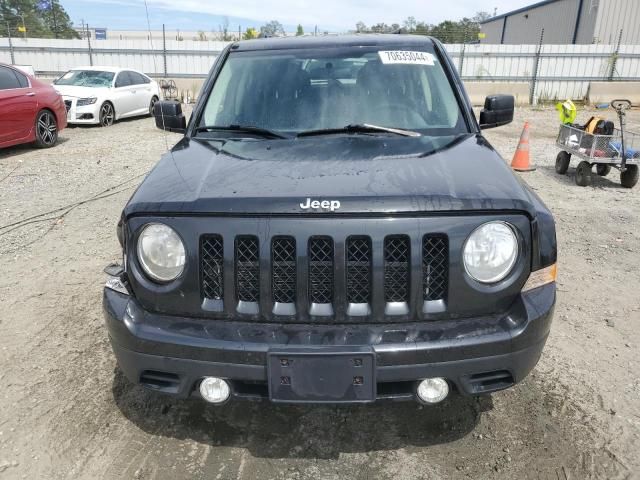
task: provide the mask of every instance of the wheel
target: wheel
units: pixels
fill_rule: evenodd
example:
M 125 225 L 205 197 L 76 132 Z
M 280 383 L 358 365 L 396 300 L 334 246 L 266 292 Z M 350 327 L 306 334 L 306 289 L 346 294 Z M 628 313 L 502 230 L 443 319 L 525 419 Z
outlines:
M 610 173 L 611 169 L 611 165 L 605 164 L 597 164 L 596 167 L 596 171 L 597 175 L 602 176 L 606 176 Z
M 560 151 L 557 156 L 555 165 L 555 169 L 558 174 L 564 174 L 567 172 L 570 162 L 571 155 L 565 151 Z
M 58 133 L 57 122 L 54 114 L 48 110 L 41 110 L 36 117 L 35 130 L 35 137 L 36 135 L 35 145 L 40 148 L 50 148 L 56 144 L 58 137 Z
M 157 96 L 153 96 L 150 102 L 149 109 L 149 115 L 153 117 L 153 112 L 155 103 L 159 100 Z
M 110 102 L 106 102 L 101 105 L 99 116 L 100 125 L 104 127 L 113 125 L 115 117 L 115 114 L 113 106 Z
M 586 161 L 581 161 L 578 165 L 576 171 L 576 176 L 575 180 L 577 185 L 582 186 L 588 186 L 591 184 L 592 176 L 592 167 L 590 163 Z
M 621 183 L 623 187 L 628 188 L 632 188 L 637 184 L 639 177 L 639 170 L 638 165 L 627 165 L 625 171 L 620 174 Z

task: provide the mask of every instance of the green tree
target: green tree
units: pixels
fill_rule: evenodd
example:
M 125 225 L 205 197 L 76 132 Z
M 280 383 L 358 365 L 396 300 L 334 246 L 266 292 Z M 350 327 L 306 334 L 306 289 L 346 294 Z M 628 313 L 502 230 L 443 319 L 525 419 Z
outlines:
M 484 11 L 478 11 L 472 19 L 474 22 L 479 23 L 487 20 L 492 17 L 488 12 Z
M 422 35 L 429 35 L 430 33 L 430 26 L 424 22 L 422 20 L 421 22 L 417 22 L 415 29 L 415 34 Z
M 260 35 L 264 37 L 283 36 L 285 35 L 284 29 L 281 23 L 275 20 L 273 20 L 260 27 Z
M 225 16 L 223 19 L 223 23 L 219 26 L 220 38 L 223 41 L 231 41 L 235 38 L 234 37 L 233 35 L 229 33 L 229 21 L 228 17 Z
M 359 33 L 365 33 L 369 31 L 365 23 L 361 21 L 360 21 L 356 23 L 356 32 Z
M 297 27 L 296 36 L 303 36 L 304 34 L 304 30 L 302 25 L 300 23 Z
M 258 32 L 255 28 L 251 27 L 248 27 L 244 33 L 242 37 L 245 40 L 253 39 L 258 38 Z
M 5 28 L 8 23 L 12 34 L 18 34 L 18 28 L 25 25 L 27 37 L 44 38 L 80 38 L 78 32 L 74 29 L 69 17 L 59 0 L 0 0 L 0 22 Z
M 387 33 L 391 31 L 391 27 L 385 23 L 382 22 L 371 26 L 370 31 L 376 33 Z
M 407 33 L 415 33 L 417 24 L 415 17 L 411 16 L 410 16 L 403 22 L 403 26 Z

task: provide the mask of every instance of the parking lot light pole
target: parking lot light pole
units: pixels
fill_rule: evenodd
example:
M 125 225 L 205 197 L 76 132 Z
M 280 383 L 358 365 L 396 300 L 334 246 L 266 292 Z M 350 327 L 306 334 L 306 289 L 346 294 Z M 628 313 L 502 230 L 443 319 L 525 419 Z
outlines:
M 15 64 L 15 59 L 11 34 L 10 25 L 8 21 L 6 22 L 7 26 L 7 30 L 8 38 L 10 53 L 11 61 L 12 65 Z
M 54 38 L 58 39 L 58 31 L 57 22 L 56 11 L 55 7 L 54 0 L 50 0 L 50 6 L 52 14 L 53 23 L 54 31 Z
M 86 32 L 88 48 L 89 59 L 90 61 L 90 66 L 93 66 L 92 50 L 90 38 L 90 32 L 88 22 L 86 25 Z

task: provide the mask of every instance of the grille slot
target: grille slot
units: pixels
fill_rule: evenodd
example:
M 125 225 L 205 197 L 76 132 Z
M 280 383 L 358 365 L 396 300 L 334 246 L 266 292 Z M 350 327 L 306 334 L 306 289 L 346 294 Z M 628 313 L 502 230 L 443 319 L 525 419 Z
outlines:
M 259 245 L 257 237 L 247 236 L 236 238 L 235 249 L 235 278 L 236 292 L 238 300 L 246 302 L 259 302 L 260 281 L 259 256 Z
M 371 262 L 372 258 L 371 241 L 369 237 L 357 236 L 359 237 L 349 237 L 347 241 L 346 263 L 347 291 L 347 301 L 351 303 L 361 304 L 370 302 L 371 294 Z
M 72 105 L 72 101 L 70 100 L 64 100 L 65 107 L 67 112 L 69 111 Z
M 422 271 L 423 279 L 423 297 L 425 301 L 429 301 L 442 300 L 446 299 L 448 287 L 448 238 L 442 235 L 425 235 L 423 239 Z
M 272 240 L 271 256 L 272 254 L 272 292 L 274 302 L 285 303 L 294 303 L 296 296 L 296 245 L 294 237 L 277 237 Z
M 205 298 L 219 300 L 223 299 L 223 241 L 221 236 L 217 235 L 208 235 L 203 237 L 202 236 L 200 249 L 201 255 L 201 271 L 202 293 Z
M 386 302 L 407 302 L 409 299 L 409 269 L 410 247 L 410 241 L 408 237 L 404 236 L 390 236 L 385 238 L 384 247 L 384 289 Z
M 309 256 L 309 277 L 308 282 L 309 298 L 310 302 L 314 303 L 325 304 L 332 303 L 333 299 L 334 273 L 334 251 L 332 239 L 327 237 L 312 237 L 309 242 L 308 254 Z

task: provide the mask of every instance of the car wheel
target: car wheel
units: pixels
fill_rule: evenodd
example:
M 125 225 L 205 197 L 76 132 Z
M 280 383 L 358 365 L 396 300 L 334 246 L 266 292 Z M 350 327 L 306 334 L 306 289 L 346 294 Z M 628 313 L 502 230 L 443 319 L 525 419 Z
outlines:
M 620 174 L 621 182 L 622 186 L 626 188 L 632 188 L 637 184 L 639 176 L 639 169 L 638 165 L 627 165 L 625 171 Z
M 58 137 L 58 131 L 57 122 L 54 114 L 48 110 L 41 110 L 36 117 L 35 130 L 35 134 L 36 138 L 35 143 L 38 148 L 50 148 L 56 144 Z
M 596 171 L 597 175 L 602 176 L 606 176 L 610 173 L 611 169 L 611 165 L 605 164 L 597 164 L 596 169 Z
M 555 169 L 558 174 L 564 174 L 567 172 L 570 162 L 571 155 L 565 151 L 560 151 L 557 156 L 555 165 Z
M 157 101 L 159 100 L 158 97 L 154 96 L 153 96 L 150 102 L 149 109 L 149 115 L 153 117 L 153 113 L 154 107 Z
M 113 125 L 115 118 L 115 112 L 113 106 L 110 102 L 106 102 L 101 105 L 99 116 L 100 125 L 104 127 Z
M 581 161 L 578 165 L 576 171 L 576 176 L 575 181 L 578 186 L 588 186 L 591 184 L 592 176 L 592 167 L 590 163 L 586 161 Z

